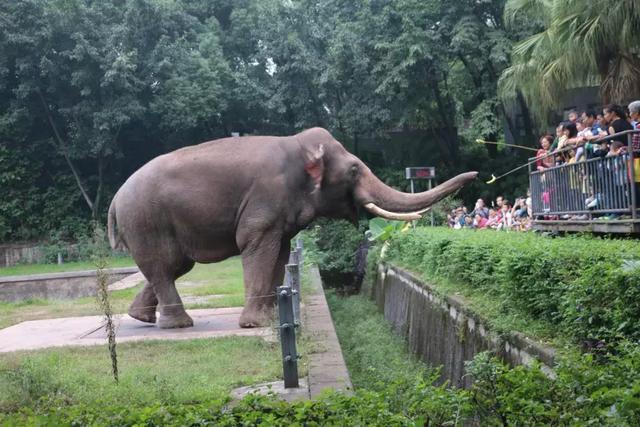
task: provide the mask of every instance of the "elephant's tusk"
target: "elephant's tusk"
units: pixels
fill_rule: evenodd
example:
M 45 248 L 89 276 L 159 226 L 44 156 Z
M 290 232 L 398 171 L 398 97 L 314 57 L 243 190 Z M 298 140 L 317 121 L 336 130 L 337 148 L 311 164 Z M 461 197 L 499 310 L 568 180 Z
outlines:
M 392 220 L 408 221 L 417 220 L 422 218 L 422 214 L 428 211 L 430 207 L 425 208 L 421 210 L 415 212 L 403 213 L 390 212 L 379 207 L 373 203 L 368 203 L 363 206 L 368 210 L 368 211 L 377 216 Z

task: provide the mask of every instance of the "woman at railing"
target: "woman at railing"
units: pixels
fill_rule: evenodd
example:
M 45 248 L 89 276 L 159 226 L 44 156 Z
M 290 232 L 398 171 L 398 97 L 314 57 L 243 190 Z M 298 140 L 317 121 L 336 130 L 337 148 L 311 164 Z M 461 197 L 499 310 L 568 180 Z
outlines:
M 550 204 L 551 190 L 547 184 L 544 171 L 554 166 L 554 158 L 551 151 L 551 147 L 553 142 L 553 138 L 549 133 L 541 137 L 539 141 L 541 147 L 536 154 L 536 168 L 540 173 L 540 180 L 542 185 L 540 197 L 542 198 L 543 208 L 547 212 L 550 208 Z

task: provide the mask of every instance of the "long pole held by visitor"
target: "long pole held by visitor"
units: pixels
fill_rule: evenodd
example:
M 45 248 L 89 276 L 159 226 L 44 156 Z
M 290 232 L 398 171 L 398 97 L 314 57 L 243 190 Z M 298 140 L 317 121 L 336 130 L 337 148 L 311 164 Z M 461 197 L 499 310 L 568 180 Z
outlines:
M 537 159 L 517 167 L 497 177 L 493 174 L 491 175 L 491 179 L 488 181 L 486 181 L 486 184 L 492 184 L 499 179 L 500 179 L 510 174 L 530 165 L 534 163 L 538 160 Z
M 498 180 L 506 176 L 510 175 L 510 174 L 530 165 L 535 163 L 540 160 L 550 156 L 556 155 L 556 154 L 565 152 L 576 148 L 574 147 L 568 147 L 563 149 L 554 151 L 543 156 L 536 157 L 536 158 L 507 172 L 503 174 L 496 177 L 493 173 L 491 176 L 491 180 L 487 181 L 486 180 L 486 184 L 492 184 Z
M 481 139 L 476 139 L 475 141 L 476 143 L 485 144 L 501 145 L 506 146 L 532 151 L 536 152 L 538 150 L 537 149 L 530 147 L 514 144 L 505 143 L 505 142 L 488 141 Z

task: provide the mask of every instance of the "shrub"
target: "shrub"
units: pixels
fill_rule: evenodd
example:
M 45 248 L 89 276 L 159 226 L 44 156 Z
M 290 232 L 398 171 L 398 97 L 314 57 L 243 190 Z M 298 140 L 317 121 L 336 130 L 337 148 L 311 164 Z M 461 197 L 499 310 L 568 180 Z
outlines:
M 412 232 L 399 234 L 393 238 L 387 257 L 391 262 L 408 268 L 432 281 L 445 280 L 461 288 L 483 292 L 499 302 L 505 312 L 540 320 L 553 326 L 558 333 L 579 342 L 601 345 L 611 343 L 621 339 L 640 339 L 640 268 L 625 268 L 625 260 L 639 260 L 640 246 L 636 241 L 622 240 L 610 240 L 587 237 L 552 238 L 531 234 L 497 233 L 493 231 L 475 231 L 426 228 L 418 228 Z
M 344 220 L 319 219 L 303 234 L 305 242 L 305 251 L 310 261 L 318 265 L 325 284 L 335 287 L 349 287 L 353 285 L 354 278 L 353 273 L 358 249 L 364 238 L 364 224 L 356 227 Z

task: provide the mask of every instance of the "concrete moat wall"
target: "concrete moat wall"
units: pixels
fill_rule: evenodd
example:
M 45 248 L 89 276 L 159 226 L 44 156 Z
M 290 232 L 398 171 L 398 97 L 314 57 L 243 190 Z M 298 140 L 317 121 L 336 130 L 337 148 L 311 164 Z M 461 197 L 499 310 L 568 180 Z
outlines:
M 441 380 L 448 380 L 450 384 L 459 387 L 470 387 L 472 378 L 465 376 L 464 364 L 480 352 L 490 350 L 512 365 L 530 364 L 537 359 L 543 364 L 543 369 L 548 375 L 553 376 L 554 350 L 531 340 L 518 333 L 512 333 L 505 337 L 500 337 L 488 329 L 485 322 L 464 306 L 462 301 L 453 297 L 443 297 L 436 294 L 431 287 L 404 270 L 391 265 L 379 264 L 372 291 L 372 296 L 387 320 L 391 322 L 396 331 L 407 339 L 410 350 L 418 355 L 431 366 L 441 366 Z
M 0 277 L 0 301 L 16 302 L 30 298 L 53 299 L 69 299 L 96 295 L 97 284 L 95 270 L 78 271 L 59 273 L 53 273 L 32 275 Z M 140 270 L 136 267 L 106 269 L 109 285 Z

